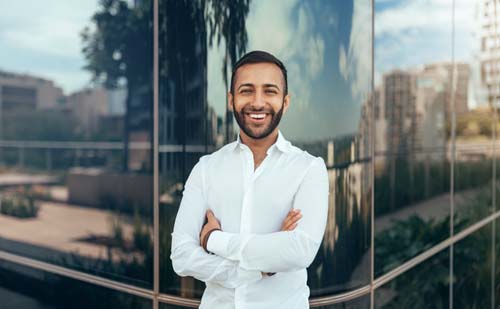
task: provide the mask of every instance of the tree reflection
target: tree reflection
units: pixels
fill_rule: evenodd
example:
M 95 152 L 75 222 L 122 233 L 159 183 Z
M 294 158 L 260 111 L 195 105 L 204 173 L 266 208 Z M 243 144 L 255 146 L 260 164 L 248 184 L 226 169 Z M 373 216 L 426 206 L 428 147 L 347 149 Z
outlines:
M 174 152 L 160 151 L 160 169 L 162 173 L 161 185 L 162 197 L 169 197 L 161 203 L 160 276 L 163 288 L 168 292 L 178 294 L 182 291 L 186 297 L 200 297 L 204 287 L 192 278 L 178 278 L 170 267 L 170 235 L 179 203 L 179 194 L 182 188 L 177 185 L 185 180 L 187 173 L 202 154 L 208 152 L 215 143 L 215 137 L 211 129 L 214 125 L 207 102 L 207 47 L 224 43 L 225 51 L 222 70 L 227 89 L 227 71 L 246 50 L 247 39 L 245 21 L 251 0 L 224 1 L 210 0 L 189 1 L 185 0 L 160 1 L 158 24 L 159 54 L 160 112 L 159 117 L 160 128 L 159 137 L 160 145 L 173 146 Z M 83 52 L 87 61 L 86 69 L 92 72 L 94 82 L 109 88 L 127 87 L 123 142 L 124 146 L 123 171 L 135 169 L 130 147 L 132 142 L 147 142 L 152 146 L 153 106 L 152 102 L 153 66 L 153 26 L 152 1 L 145 1 L 101 0 L 99 9 L 92 18 L 93 27 L 88 27 L 82 32 Z M 134 233 L 134 239 L 143 255 L 143 259 L 130 261 L 130 257 L 118 258 L 120 266 L 103 263 L 99 269 L 127 276 L 135 275 L 141 267 L 147 275 L 138 276 L 146 281 L 151 279 L 153 247 L 147 233 Z M 151 172 L 153 151 L 149 151 L 147 155 L 141 157 L 140 171 Z

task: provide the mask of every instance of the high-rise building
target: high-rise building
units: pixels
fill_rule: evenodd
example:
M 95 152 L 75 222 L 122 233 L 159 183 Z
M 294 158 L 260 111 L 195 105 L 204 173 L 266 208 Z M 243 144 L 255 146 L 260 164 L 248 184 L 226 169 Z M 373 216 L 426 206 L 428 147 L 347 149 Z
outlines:
M 452 100 L 456 101 L 454 107 L 457 114 L 467 113 L 468 86 L 470 69 L 467 63 L 458 63 L 442 62 L 440 63 L 426 64 L 421 69 L 411 70 L 395 70 L 384 75 L 382 85 L 373 94 L 375 112 L 374 117 L 377 131 L 386 133 L 377 135 L 376 151 L 386 151 L 392 153 L 404 152 L 410 149 L 416 149 L 427 150 L 446 147 L 446 126 L 451 125 Z M 456 92 L 452 95 L 454 69 L 456 69 Z
M 383 143 L 379 145 L 378 150 L 386 151 L 392 153 L 404 151 L 406 148 L 414 146 L 415 142 L 416 109 L 415 102 L 415 75 L 411 72 L 400 70 L 395 70 L 388 73 L 383 76 L 383 83 L 380 94 L 380 97 L 376 105 L 376 115 L 379 115 L 385 127 L 385 134 Z
M 491 0 L 483 0 L 478 2 L 479 41 L 480 40 L 479 60 L 480 64 L 480 78 L 482 86 L 485 88 L 487 95 L 487 99 L 490 104 L 500 99 L 500 35 L 499 33 L 500 27 L 498 18 L 500 17 L 500 5 L 497 1 Z

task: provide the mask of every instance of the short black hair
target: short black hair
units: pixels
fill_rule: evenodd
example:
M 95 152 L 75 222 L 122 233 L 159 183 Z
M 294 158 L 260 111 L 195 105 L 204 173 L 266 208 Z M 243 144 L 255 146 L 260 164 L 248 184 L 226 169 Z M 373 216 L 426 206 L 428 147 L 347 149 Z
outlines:
M 282 73 L 284 81 L 284 95 L 286 96 L 288 93 L 287 70 L 283 63 L 277 58 L 273 55 L 269 53 L 264 51 L 256 50 L 257 51 L 252 51 L 246 54 L 237 61 L 233 68 L 231 78 L 231 85 L 230 90 L 231 94 L 234 94 L 234 86 L 235 76 L 238 69 L 242 66 L 247 64 L 266 63 L 270 63 L 274 64 L 279 67 Z

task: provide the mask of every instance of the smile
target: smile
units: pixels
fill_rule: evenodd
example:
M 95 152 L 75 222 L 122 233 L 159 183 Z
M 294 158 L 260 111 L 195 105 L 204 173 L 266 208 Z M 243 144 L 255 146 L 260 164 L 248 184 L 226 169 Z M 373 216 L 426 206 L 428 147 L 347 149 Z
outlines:
M 251 122 L 256 123 L 261 123 L 265 121 L 266 117 L 269 114 L 265 113 L 245 113 L 245 115 L 249 118 Z

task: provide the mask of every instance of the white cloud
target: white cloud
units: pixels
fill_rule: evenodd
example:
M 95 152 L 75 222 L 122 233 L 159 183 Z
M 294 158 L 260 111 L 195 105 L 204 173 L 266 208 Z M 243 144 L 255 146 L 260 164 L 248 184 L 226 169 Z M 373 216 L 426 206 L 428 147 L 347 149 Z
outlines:
M 453 0 L 408 0 L 396 6 L 375 13 L 375 84 L 379 84 L 382 74 L 396 68 L 407 69 L 434 62 L 450 61 L 452 54 L 452 26 Z M 456 17 L 457 23 L 463 14 L 463 8 L 457 4 L 456 11 Z
M 369 73 L 371 68 L 371 23 L 367 21 L 371 19 L 371 5 L 369 0 L 359 0 L 354 2 L 352 21 L 352 26 L 350 34 L 349 45 L 347 49 L 342 43 L 339 47 L 338 63 L 340 72 L 345 81 L 350 81 L 352 98 L 359 99 L 368 93 L 371 88 L 371 77 Z
M 208 49 L 207 60 L 207 76 L 208 80 L 207 89 L 207 93 L 208 101 L 209 105 L 213 107 L 218 115 L 225 115 L 226 107 L 226 91 L 222 75 L 223 58 L 224 54 L 225 43 L 222 41 L 220 46 L 214 45 L 213 47 Z M 228 75 L 228 85 L 230 82 L 230 75 Z
M 388 35 L 397 35 L 406 30 L 411 29 L 433 29 L 439 31 L 439 29 L 446 29 L 451 26 L 452 8 L 452 0 L 410 0 L 404 2 L 400 5 L 383 11 L 376 14 L 375 19 L 375 36 Z

